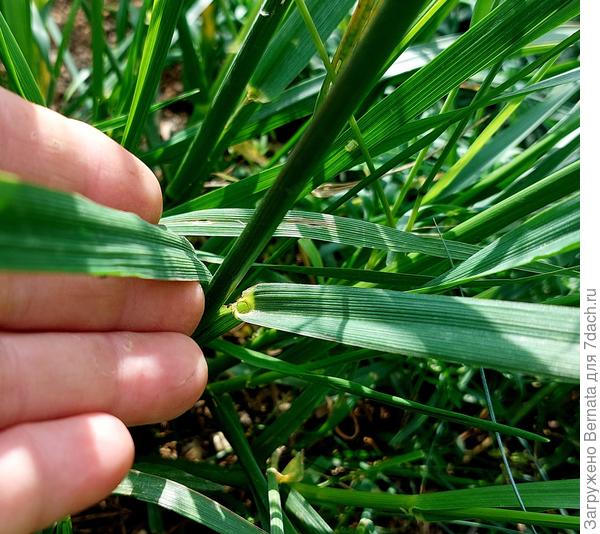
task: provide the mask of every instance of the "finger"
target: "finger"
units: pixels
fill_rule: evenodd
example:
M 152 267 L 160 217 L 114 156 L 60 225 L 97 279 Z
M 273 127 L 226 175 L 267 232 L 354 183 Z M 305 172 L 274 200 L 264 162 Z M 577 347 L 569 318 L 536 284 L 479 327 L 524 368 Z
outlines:
M 94 278 L 83 276 L 0 274 L 0 330 L 56 330 L 71 331 L 90 330 L 99 331 L 120 330 L 143 331 L 169 331 L 191 334 L 199 323 L 204 307 L 204 298 L 201 286 L 195 282 L 170 282 L 122 278 Z
M 112 414 L 130 425 L 153 423 L 174 418 L 194 404 L 206 386 L 207 368 L 201 350 L 189 337 L 174 333 L 138 333 L 118 332 L 75 334 L 70 333 L 0 334 L 0 389 L 2 396 L 0 407 L 0 428 L 28 421 L 38 421 L 97 411 Z
M 133 442 L 125 426 L 117 419 L 109 415 L 93 414 L 46 422 L 25 424 L 13 427 L 0 433 L 0 534 L 25 534 L 45 527 L 64 516 L 86 508 L 109 494 L 126 474 L 133 461 Z
M 122 210 L 131 211 L 152 222 L 158 222 L 162 209 L 162 197 L 159 184 L 152 172 L 139 160 L 115 142 L 94 128 L 81 122 L 66 118 L 51 110 L 27 102 L 16 95 L 0 88 L 0 169 L 19 175 L 23 179 L 41 185 L 62 190 L 78 192 L 97 202 Z

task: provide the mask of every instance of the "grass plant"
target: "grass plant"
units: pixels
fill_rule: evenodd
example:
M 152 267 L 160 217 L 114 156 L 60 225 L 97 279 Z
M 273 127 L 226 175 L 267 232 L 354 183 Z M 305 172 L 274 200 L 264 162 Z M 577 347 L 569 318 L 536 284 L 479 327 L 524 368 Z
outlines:
M 23 184 L 4 174 L 0 179 L 0 265 L 3 270 L 76 273 L 202 282 L 206 295 L 206 314 L 194 337 L 208 356 L 210 380 L 205 396 L 190 413 L 162 428 L 134 433 L 139 453 L 135 467 L 114 492 L 118 499 L 134 499 L 146 508 L 151 533 L 176 526 L 193 533 L 197 523 L 218 532 L 324 533 L 358 531 L 362 533 L 417 532 L 429 525 L 433 532 L 571 531 L 578 528 L 578 428 L 573 403 L 578 391 L 579 211 L 579 2 L 572 0 L 359 0 L 157 0 L 141 2 L 95 0 L 16 2 L 0 0 L 0 83 L 29 100 L 95 125 L 145 161 L 160 178 L 166 209 L 159 227 L 74 195 Z M 160 452 L 168 440 L 183 457 L 188 443 L 201 443 L 201 462 L 167 459 Z M 73 42 L 89 36 L 89 65 L 82 67 Z M 55 532 L 71 532 L 70 519 L 53 526 Z

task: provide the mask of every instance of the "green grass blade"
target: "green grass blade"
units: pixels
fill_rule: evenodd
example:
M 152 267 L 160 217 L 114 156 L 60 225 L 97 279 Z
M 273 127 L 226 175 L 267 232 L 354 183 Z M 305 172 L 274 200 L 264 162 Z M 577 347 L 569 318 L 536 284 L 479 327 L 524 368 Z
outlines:
M 143 473 L 157 476 L 177 482 L 195 491 L 202 492 L 220 492 L 225 490 L 224 486 L 202 477 L 197 473 L 193 474 L 178 467 L 179 464 L 171 465 L 168 463 L 156 463 L 144 461 L 139 461 L 134 464 L 134 469 Z M 175 461 L 170 463 L 175 464 Z M 164 461 L 169 462 L 169 460 Z
M 554 89 L 545 100 L 530 109 L 492 139 L 488 139 L 501 125 L 507 116 L 501 114 L 506 111 L 510 114 L 514 112 L 523 97 L 519 97 L 509 104 L 494 118 L 501 120 L 492 121 L 480 136 L 471 143 L 468 152 L 439 179 L 424 198 L 425 203 L 463 190 L 476 183 L 479 177 L 500 157 L 509 150 L 517 146 L 557 111 L 577 90 L 577 86 L 569 85 Z
M 159 505 L 161 507 L 175 512 L 195 522 L 206 526 L 221 534 L 229 534 L 233 532 L 244 534 L 254 534 L 265 533 L 265 531 L 255 526 L 215 501 L 174 481 L 135 470 L 131 470 L 127 476 L 112 493 L 117 495 L 132 496 L 139 500 Z
M 554 306 L 440 296 L 414 295 L 391 291 L 337 286 L 307 286 L 287 284 L 259 284 L 245 293 L 236 304 L 236 314 L 239 319 L 250 323 L 304 335 L 377 350 L 423 357 L 431 357 L 470 365 L 555 378 L 559 380 L 577 381 L 579 376 L 578 339 L 578 316 L 576 310 Z
M 185 239 L 144 221 L 136 215 L 109 208 L 95 203 L 79 195 L 51 190 L 4 178 L 0 180 L 0 244 L 0 264 L 3 270 L 82 273 L 99 276 L 135 277 L 168 280 L 197 280 L 207 283 L 211 274 L 195 256 L 192 246 Z
M 295 10 L 287 17 L 263 56 L 250 82 L 254 92 L 260 96 L 262 100 L 274 100 L 298 75 L 317 51 L 299 12 Z M 319 0 L 307 0 L 307 6 L 311 13 L 321 39 L 326 40 L 347 14 L 354 4 L 354 0 L 330 0 L 326 3 Z
M 122 145 L 131 150 L 135 148 L 144 128 L 147 115 L 156 92 L 165 61 L 176 26 L 179 17 L 185 0 L 156 0 L 153 6 L 148 32 L 144 44 L 140 67 L 137 77 L 134 93 L 122 141 Z
M 579 247 L 579 195 L 560 203 L 538 214 L 514 229 L 495 240 L 463 263 L 426 285 L 437 289 L 455 287 L 471 280 L 517 267 Z
M 6 21 L 9 26 L 22 53 L 31 69 L 34 70 L 33 58 L 34 60 L 34 42 L 32 32 L 32 21 L 31 4 L 26 1 L 2 0 L 0 3 L 0 10 L 4 16 Z
M 353 246 L 371 248 L 403 253 L 417 252 L 438 257 L 446 258 L 449 251 L 454 259 L 466 259 L 479 250 L 476 246 L 450 241 L 442 241 L 436 237 L 429 237 L 417 235 L 369 222 L 318 213 L 299 211 L 289 211 L 272 235 L 280 237 L 293 237 L 313 239 Z M 160 222 L 171 231 L 180 235 L 195 236 L 239 236 L 253 218 L 255 210 L 229 208 L 225 209 L 199 211 L 163 218 Z
M 37 104 L 44 105 L 46 104 L 36 80 L 24 55 L 4 16 L 0 13 L 0 58 L 4 65 L 10 80 L 19 94 L 24 98 Z
M 199 93 L 199 90 L 195 89 L 180 94 L 172 98 L 161 101 L 154 104 L 149 107 L 147 113 L 149 115 L 173 105 L 173 104 L 187 100 Z M 126 125 L 130 115 L 120 115 L 95 123 L 94 122 L 94 127 L 102 132 L 106 132 L 123 127 Z
M 95 119 L 99 118 L 101 107 L 104 101 L 104 85 L 105 79 L 104 58 L 104 54 L 106 47 L 105 33 L 103 23 L 104 0 L 90 0 L 89 10 L 86 9 L 91 25 L 92 55 L 92 81 L 93 115 Z

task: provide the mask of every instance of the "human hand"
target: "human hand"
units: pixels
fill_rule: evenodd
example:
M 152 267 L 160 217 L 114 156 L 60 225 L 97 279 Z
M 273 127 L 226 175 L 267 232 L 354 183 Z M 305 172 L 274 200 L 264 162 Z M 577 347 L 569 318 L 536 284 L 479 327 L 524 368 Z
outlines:
M 198 283 L 36 274 L 0 274 L 0 533 L 23 533 L 42 528 L 64 515 L 83 509 L 106 496 L 125 475 L 133 460 L 133 442 L 125 426 L 157 422 L 175 417 L 191 406 L 206 386 L 207 366 L 199 348 L 188 336 L 198 324 L 205 304 L 201 287 Z M 155 177 L 139 160 L 92 127 L 31 104 L 0 88 L 0 170 L 14 173 L 26 181 L 58 189 L 78 192 L 97 202 L 136 213 L 150 222 L 158 222 L 162 208 L 161 190 Z

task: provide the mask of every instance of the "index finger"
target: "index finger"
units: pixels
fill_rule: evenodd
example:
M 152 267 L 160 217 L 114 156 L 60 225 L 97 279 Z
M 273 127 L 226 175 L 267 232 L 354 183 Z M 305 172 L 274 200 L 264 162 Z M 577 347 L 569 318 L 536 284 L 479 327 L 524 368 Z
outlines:
M 162 211 L 162 195 L 158 181 L 151 171 L 138 159 L 104 134 L 82 122 L 66 118 L 51 110 L 27 102 L 16 95 L 0 88 L 0 169 L 17 175 L 26 181 L 51 188 L 80 193 L 93 200 L 111 207 L 136 213 L 150 222 L 157 222 Z

